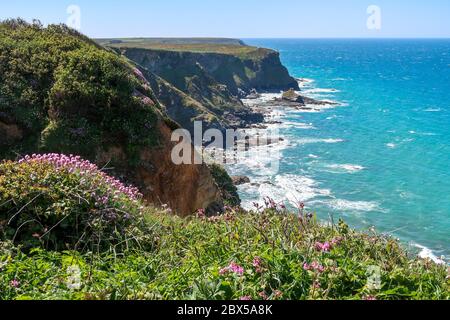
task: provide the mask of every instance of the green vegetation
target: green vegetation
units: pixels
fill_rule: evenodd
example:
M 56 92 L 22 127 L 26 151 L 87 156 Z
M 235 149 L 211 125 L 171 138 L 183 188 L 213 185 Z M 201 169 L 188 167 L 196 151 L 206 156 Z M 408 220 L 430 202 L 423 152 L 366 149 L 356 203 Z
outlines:
M 226 170 L 219 164 L 209 164 L 209 168 L 214 179 L 218 185 L 223 194 L 223 198 L 228 206 L 238 206 L 242 203 L 239 197 L 238 191 L 231 178 L 228 174 Z
M 78 154 L 93 159 L 100 146 L 106 147 L 112 144 L 123 144 L 128 153 L 134 153 L 138 147 L 157 145 L 157 133 L 155 129 L 158 111 L 151 98 L 152 92 L 139 73 L 127 60 L 111 51 L 106 50 L 86 37 L 63 25 L 51 25 L 45 28 L 37 22 L 29 24 L 21 20 L 8 20 L 0 23 L 0 134 L 7 137 L 0 144 L 0 158 L 12 158 L 19 154 L 41 151 L 56 151 Z
M 181 52 L 208 53 L 215 53 L 219 54 L 232 55 L 243 59 L 258 60 L 273 52 L 273 50 L 263 48 L 259 48 L 245 45 L 238 40 L 206 38 L 202 40 L 190 40 L 189 38 L 183 39 L 173 39 L 171 42 L 170 39 L 137 38 L 135 39 L 104 39 L 96 40 L 99 44 L 114 48 L 134 48 Z
M 240 209 L 227 208 L 224 215 L 207 218 L 202 209 L 197 216 L 184 219 L 169 215 L 166 211 L 142 206 L 131 189 L 124 189 L 102 174 L 100 181 L 95 180 L 100 173 L 97 169 L 85 170 L 87 164 L 78 158 L 66 161 L 64 156 L 47 155 L 26 158 L 19 163 L 5 162 L 0 167 L 0 217 L 1 223 L 0 262 L 0 299 L 262 299 L 450 299 L 449 283 L 446 267 L 428 261 L 410 258 L 395 239 L 373 233 L 354 232 L 342 220 L 336 225 L 323 225 L 301 207 L 296 214 L 288 212 L 283 207 L 268 199 L 264 208 L 258 207 L 252 212 L 245 212 Z M 105 239 L 102 246 L 67 247 L 65 252 L 63 248 L 50 245 L 53 240 L 67 242 L 67 235 L 80 236 L 79 227 L 99 236 L 86 239 Z M 90 199 L 107 195 L 114 190 L 123 190 L 102 205 Z M 116 208 L 114 220 L 101 212 L 107 208 Z M 17 223 L 27 219 L 40 221 L 24 228 Z M 91 182 L 99 186 L 97 195 L 89 195 L 92 190 Z M 47 225 L 47 234 L 43 235 L 39 224 Z M 130 244 L 120 246 L 119 237 Z M 128 214 L 128 223 L 122 220 Z M 66 217 L 65 223 L 57 223 Z

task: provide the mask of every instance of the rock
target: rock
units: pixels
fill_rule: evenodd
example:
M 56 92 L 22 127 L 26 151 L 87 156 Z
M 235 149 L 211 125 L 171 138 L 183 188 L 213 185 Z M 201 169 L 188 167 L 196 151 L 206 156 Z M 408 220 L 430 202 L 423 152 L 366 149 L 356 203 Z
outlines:
M 249 178 L 246 176 L 233 176 L 231 177 L 232 179 L 235 186 L 246 184 L 251 182 Z
M 255 99 L 259 99 L 261 96 L 261 94 L 260 94 L 254 89 L 253 88 L 247 96 L 245 96 L 245 99 L 250 99 L 248 100 L 253 99 L 253 100 Z

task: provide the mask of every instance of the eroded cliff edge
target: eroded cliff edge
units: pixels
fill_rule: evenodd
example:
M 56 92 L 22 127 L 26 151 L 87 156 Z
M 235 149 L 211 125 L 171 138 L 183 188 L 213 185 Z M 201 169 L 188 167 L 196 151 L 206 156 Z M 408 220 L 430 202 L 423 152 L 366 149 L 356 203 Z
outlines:
M 248 46 L 240 41 L 229 41 L 225 44 L 221 41 L 210 39 L 208 43 L 193 39 L 184 41 L 148 39 L 98 40 L 103 45 L 109 47 L 138 64 L 149 77 L 154 79 L 151 83 L 157 97 L 166 108 L 167 113 L 182 126 L 191 130 L 193 121 L 203 121 L 209 127 L 221 129 L 243 127 L 263 121 L 263 115 L 254 112 L 243 105 L 240 99 L 255 91 L 278 91 L 293 89 L 299 90 L 297 81 L 289 75 L 288 71 L 281 63 L 279 53 L 273 50 Z

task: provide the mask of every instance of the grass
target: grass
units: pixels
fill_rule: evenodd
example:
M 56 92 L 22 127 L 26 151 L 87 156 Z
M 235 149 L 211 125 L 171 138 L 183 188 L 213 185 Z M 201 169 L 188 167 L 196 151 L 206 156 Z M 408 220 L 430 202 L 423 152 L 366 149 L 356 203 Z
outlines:
M 136 190 L 102 174 L 95 166 L 78 158 L 69 158 L 59 155 L 26 157 L 17 163 L 5 162 L 0 166 L 0 300 L 45 299 L 104 300 L 147 299 L 176 300 L 180 299 L 241 300 L 387 299 L 450 299 L 449 276 L 446 267 L 409 255 L 396 239 L 370 231 L 365 233 L 352 230 L 342 221 L 336 224 L 323 224 L 301 206 L 296 213 L 287 211 L 284 206 L 267 199 L 265 207 L 256 206 L 253 211 L 247 212 L 239 208 L 226 207 L 223 216 L 206 217 L 203 209 L 188 219 L 170 215 L 169 210 L 146 206 L 137 197 Z
M 101 44 L 109 47 L 118 48 L 132 48 L 182 52 L 205 53 L 213 53 L 231 55 L 244 59 L 260 59 L 266 56 L 273 51 L 269 49 L 255 47 L 231 43 L 216 43 L 207 41 L 200 43 L 167 42 L 159 42 L 151 39 L 147 41 L 144 37 L 137 39 L 133 39 L 101 40 L 97 41 Z

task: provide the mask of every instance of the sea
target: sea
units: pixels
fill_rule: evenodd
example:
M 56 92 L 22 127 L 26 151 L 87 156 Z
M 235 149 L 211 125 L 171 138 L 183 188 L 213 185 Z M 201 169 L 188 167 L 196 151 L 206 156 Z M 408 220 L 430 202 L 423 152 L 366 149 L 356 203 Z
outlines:
M 247 44 L 276 50 L 292 76 L 299 79 L 302 94 L 312 98 L 336 103 L 304 110 L 282 107 L 272 109 L 268 117 L 281 138 L 279 144 L 266 146 L 272 150 L 250 150 L 251 155 L 238 163 L 227 165 L 232 175 L 248 175 L 252 183 L 239 186 L 239 192 L 245 208 L 252 209 L 256 203 L 262 204 L 265 196 L 294 209 L 302 202 L 323 221 L 343 219 L 351 226 L 360 230 L 374 229 L 400 239 L 411 251 L 440 263 L 449 263 L 450 253 L 450 39 L 244 39 Z M 281 93 L 263 94 L 263 99 L 272 99 Z M 274 161 L 279 162 L 276 171 L 269 164 Z

